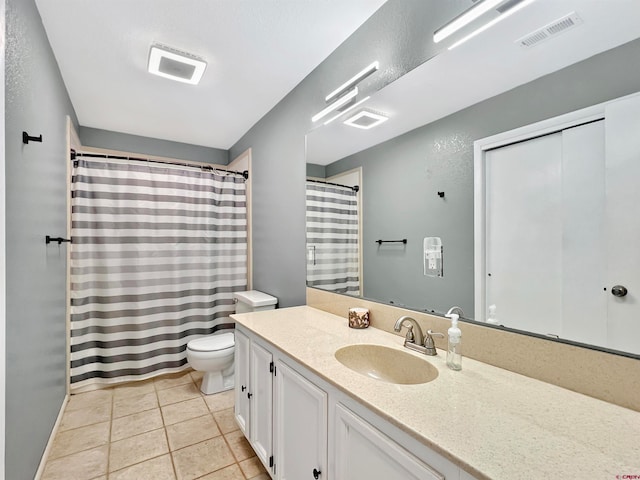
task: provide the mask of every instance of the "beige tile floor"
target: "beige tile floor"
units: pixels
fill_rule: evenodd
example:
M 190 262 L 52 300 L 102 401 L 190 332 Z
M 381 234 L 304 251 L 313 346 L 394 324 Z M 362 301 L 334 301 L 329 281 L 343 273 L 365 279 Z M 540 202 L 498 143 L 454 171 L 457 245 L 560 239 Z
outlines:
M 191 371 L 159 378 L 71 396 L 65 411 L 43 472 L 42 480 L 194 480 L 269 480 L 268 475 L 236 424 L 233 414 L 234 399 L 232 390 L 213 395 L 203 395 L 199 389 L 202 373 Z

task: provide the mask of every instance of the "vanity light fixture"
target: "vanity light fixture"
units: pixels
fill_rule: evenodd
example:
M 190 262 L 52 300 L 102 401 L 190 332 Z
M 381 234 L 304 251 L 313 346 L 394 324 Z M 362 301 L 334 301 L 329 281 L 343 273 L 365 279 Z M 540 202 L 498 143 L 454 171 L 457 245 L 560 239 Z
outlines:
M 328 106 L 324 109 L 312 117 L 312 122 L 316 122 L 330 113 L 338 109 L 346 104 L 357 96 L 358 92 L 358 88 L 354 87 L 353 89 L 342 96 Z
M 339 110 L 350 102 L 355 99 L 358 93 L 358 89 L 357 84 L 379 69 L 379 62 L 375 61 L 359 72 L 330 93 L 325 98 L 325 102 L 330 103 L 327 107 L 312 117 L 312 122 L 316 122 L 335 110 Z M 367 100 L 368 97 L 341 111 L 324 124 L 330 123 L 342 115 L 347 111 Z
M 342 93 L 356 85 L 370 75 L 379 69 L 379 63 L 380 62 L 376 61 L 371 64 L 355 75 L 350 79 L 326 96 L 325 101 L 328 102 L 333 100 L 339 97 Z
M 358 101 L 344 110 L 340 111 L 339 112 L 338 114 L 330 118 L 329 120 L 325 121 L 323 125 L 327 125 L 329 124 L 341 116 L 352 110 L 366 101 L 371 97 L 369 96 L 366 97 Z
M 384 122 L 388 120 L 387 116 L 368 110 L 364 109 L 342 122 L 346 125 L 362 129 L 370 129 L 379 125 Z
M 434 32 L 433 39 L 435 43 L 438 43 L 451 35 L 478 18 L 504 1 L 505 0 L 482 0 L 482 1 L 468 9 L 464 12 Z
M 536 0 L 524 0 L 519 3 L 511 8 L 505 11 L 499 16 L 490 21 L 463 38 L 459 40 L 450 46 L 447 50 L 452 50 L 472 38 L 493 26 L 534 2 Z
M 207 64 L 204 60 L 194 55 L 174 49 L 165 45 L 157 44 L 153 44 L 150 49 L 148 63 L 148 69 L 149 73 L 180 82 L 191 84 L 198 84 L 203 75 L 206 68 Z

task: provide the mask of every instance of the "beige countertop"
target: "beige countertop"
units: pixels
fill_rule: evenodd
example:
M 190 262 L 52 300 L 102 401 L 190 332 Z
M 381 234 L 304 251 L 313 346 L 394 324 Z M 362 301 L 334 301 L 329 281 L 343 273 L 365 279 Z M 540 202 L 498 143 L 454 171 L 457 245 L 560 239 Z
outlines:
M 238 322 L 362 404 L 478 478 L 503 479 L 535 478 L 556 479 L 623 479 L 625 475 L 640 475 L 640 413 L 463 357 L 463 371 L 455 372 L 446 367 L 445 352 L 440 350 L 435 358 L 413 353 L 438 368 L 439 376 L 430 383 L 415 385 L 399 385 L 382 382 L 354 372 L 337 361 L 333 353 L 341 347 L 354 344 L 380 344 L 411 352 L 402 346 L 403 338 L 374 328 L 358 330 L 348 328 L 347 319 L 306 306 L 232 315 Z

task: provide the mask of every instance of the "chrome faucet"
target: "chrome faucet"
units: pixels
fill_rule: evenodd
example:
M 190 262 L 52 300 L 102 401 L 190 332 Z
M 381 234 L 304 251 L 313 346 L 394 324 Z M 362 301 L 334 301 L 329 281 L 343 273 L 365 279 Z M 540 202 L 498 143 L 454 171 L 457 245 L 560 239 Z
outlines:
M 406 336 L 405 335 L 404 347 L 428 355 L 433 356 L 438 355 L 434 344 L 433 335 L 444 338 L 443 333 L 434 332 L 428 329 L 426 336 L 424 336 L 420 327 L 416 320 L 408 316 L 402 316 L 395 322 L 394 329 L 396 332 L 400 332 L 402 327 L 406 322 L 410 324 L 407 326 L 408 330 Z
M 454 313 L 459 315 L 460 318 L 464 318 L 464 312 L 461 308 L 457 306 L 452 306 L 445 315 L 447 317 Z

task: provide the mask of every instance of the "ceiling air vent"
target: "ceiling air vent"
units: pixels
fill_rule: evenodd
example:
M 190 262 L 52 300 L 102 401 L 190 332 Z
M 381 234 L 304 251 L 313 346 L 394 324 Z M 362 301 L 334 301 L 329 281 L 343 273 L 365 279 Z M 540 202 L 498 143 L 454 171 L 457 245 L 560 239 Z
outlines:
M 581 24 L 583 20 L 574 12 L 573 12 L 561 18 L 560 18 L 541 28 L 524 36 L 516 41 L 522 48 L 528 48 L 538 44 L 552 37 L 568 30 Z

